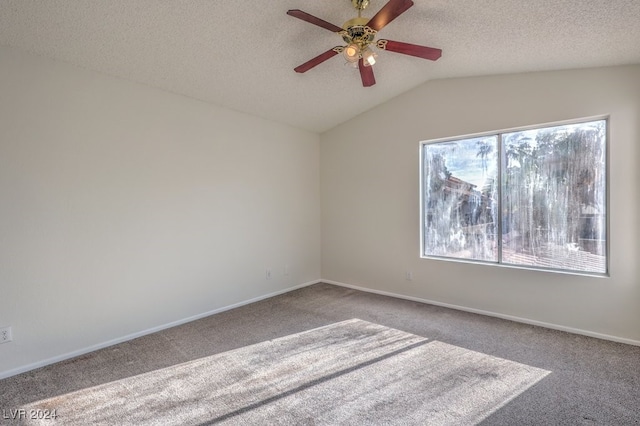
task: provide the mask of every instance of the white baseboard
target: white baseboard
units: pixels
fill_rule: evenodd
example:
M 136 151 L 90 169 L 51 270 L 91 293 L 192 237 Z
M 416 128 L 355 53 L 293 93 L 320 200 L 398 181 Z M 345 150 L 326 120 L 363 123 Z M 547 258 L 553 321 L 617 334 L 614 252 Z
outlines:
M 640 346 L 640 341 L 626 338 L 599 333 L 540 321 L 508 315 L 466 307 L 410 296 L 383 291 L 373 289 L 339 282 L 330 280 L 321 280 L 321 282 L 334 285 L 353 289 L 365 292 L 398 298 L 422 303 L 444 307 L 462 311 L 484 315 L 537 326 L 571 333 L 631 345 Z
M 315 284 L 323 281 L 317 280 L 308 282 L 291 287 L 237 303 L 219 308 L 193 316 L 175 321 L 145 330 L 97 344 L 81 349 L 23 366 L 10 370 L 0 372 L 0 380 L 19 374 L 69 359 L 124 342 L 180 325 L 200 319 L 219 313 L 243 306 L 286 293 Z
M 286 293 L 318 283 L 325 283 L 366 292 L 449 308 L 457 310 L 479 314 L 552 329 L 631 345 L 640 346 L 640 341 L 563 326 L 529 319 L 466 307 L 410 296 L 358 286 L 330 280 L 321 279 L 308 282 L 254 298 L 219 308 L 193 316 L 114 339 L 87 347 L 10 370 L 0 372 L 0 380 L 19 374 L 69 359 L 124 342 L 210 316 L 216 314 Z

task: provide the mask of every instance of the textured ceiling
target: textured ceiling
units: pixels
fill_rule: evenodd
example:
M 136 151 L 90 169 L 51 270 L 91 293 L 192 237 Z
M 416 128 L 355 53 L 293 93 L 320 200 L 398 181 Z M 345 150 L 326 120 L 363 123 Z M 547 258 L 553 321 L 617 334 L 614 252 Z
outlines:
M 441 48 L 444 54 L 436 63 L 382 50 L 374 68 L 377 84 L 369 88 L 362 87 L 358 71 L 347 67 L 340 55 L 303 74 L 296 74 L 292 68 L 343 42 L 334 33 L 286 15 L 287 9 L 300 9 L 339 26 L 357 14 L 349 0 L 260 0 L 256 1 L 196 0 L 0 0 L 0 45 L 12 47 L 127 79 L 315 132 L 322 132 L 430 79 L 640 63 L 640 0 L 414 0 L 415 5 L 380 31 L 378 37 Z M 371 6 L 362 14 L 370 18 L 387 0 L 371 0 Z

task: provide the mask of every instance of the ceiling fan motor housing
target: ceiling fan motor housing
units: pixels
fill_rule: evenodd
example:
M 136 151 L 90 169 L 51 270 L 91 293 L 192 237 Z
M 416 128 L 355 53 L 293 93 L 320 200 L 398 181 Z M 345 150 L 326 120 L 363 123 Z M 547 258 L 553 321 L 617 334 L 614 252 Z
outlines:
M 374 41 L 377 32 L 366 25 L 370 19 L 366 18 L 358 17 L 347 21 L 343 25 L 344 30 L 340 32 L 340 34 L 346 43 L 356 43 L 361 46 L 365 46 Z

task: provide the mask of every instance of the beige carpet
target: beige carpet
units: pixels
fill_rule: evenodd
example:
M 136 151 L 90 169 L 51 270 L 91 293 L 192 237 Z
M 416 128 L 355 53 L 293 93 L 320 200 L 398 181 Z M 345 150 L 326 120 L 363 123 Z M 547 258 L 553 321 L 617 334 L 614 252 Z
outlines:
M 357 319 L 351 319 L 326 326 L 260 343 L 32 403 L 21 407 L 27 411 L 56 409 L 57 420 L 25 420 L 23 424 L 70 425 L 103 424 L 169 425 L 221 424 L 401 424 L 464 425 L 476 424 L 547 375 L 548 371 L 484 354 Z

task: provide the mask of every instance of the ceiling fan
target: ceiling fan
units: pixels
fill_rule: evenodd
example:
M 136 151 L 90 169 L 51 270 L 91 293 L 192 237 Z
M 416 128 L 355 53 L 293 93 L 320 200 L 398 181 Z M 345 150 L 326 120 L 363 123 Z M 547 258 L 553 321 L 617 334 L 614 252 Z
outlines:
M 359 68 L 363 86 L 368 87 L 376 84 L 372 66 L 376 60 L 377 54 L 370 48 L 373 46 L 385 50 L 431 60 L 437 60 L 441 55 L 441 49 L 383 39 L 375 40 L 377 32 L 411 7 L 414 3 L 410 0 L 390 0 L 370 19 L 362 17 L 361 13 L 369 4 L 370 0 L 351 0 L 352 5 L 358 10 L 358 17 L 348 20 L 340 27 L 297 9 L 288 10 L 287 14 L 336 33 L 344 40 L 347 45 L 334 47 L 299 66 L 294 69 L 297 73 L 303 73 L 338 54 L 342 53 L 347 62 Z

